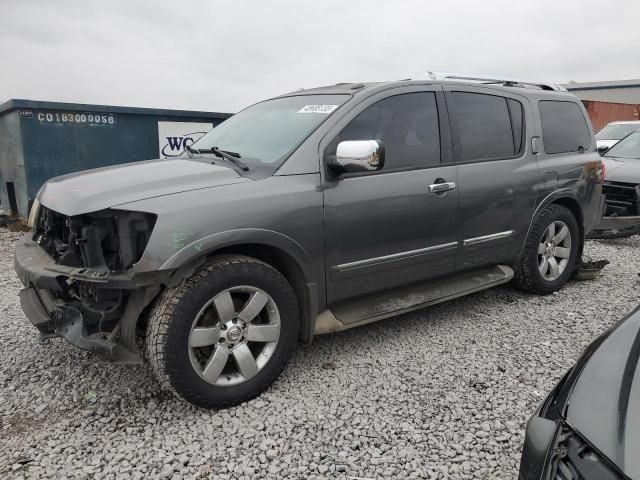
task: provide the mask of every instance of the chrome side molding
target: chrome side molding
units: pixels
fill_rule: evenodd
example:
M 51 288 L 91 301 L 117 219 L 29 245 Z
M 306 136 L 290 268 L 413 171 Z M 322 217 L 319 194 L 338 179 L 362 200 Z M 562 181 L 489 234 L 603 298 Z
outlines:
M 463 245 L 468 246 L 488 242 L 505 238 L 512 237 L 515 232 L 512 230 L 507 230 L 509 231 L 500 232 L 488 235 L 477 237 L 475 237 L 463 240 Z
M 331 267 L 332 270 L 343 272 L 355 269 L 374 265 L 391 261 L 403 259 L 421 255 L 446 251 L 458 248 L 459 242 L 451 242 L 419 249 L 418 249 L 377 257 L 370 258 L 341 264 Z M 467 239 L 463 241 L 463 246 L 468 246 L 492 241 L 510 237 L 515 233 L 513 229 L 508 231 L 500 232 L 484 236 Z
M 392 254 L 384 256 L 371 258 L 347 263 L 338 265 L 331 268 L 341 272 L 386 262 L 389 261 L 398 260 L 424 254 L 440 252 L 457 248 L 458 246 L 458 242 L 449 242 L 451 243 L 442 244 L 434 246 Z

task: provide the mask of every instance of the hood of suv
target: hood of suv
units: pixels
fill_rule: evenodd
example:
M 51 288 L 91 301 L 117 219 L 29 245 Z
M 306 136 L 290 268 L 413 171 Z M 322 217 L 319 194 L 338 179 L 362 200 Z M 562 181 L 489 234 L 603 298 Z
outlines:
M 207 161 L 180 159 L 152 160 L 96 169 L 58 177 L 47 182 L 42 189 L 38 199 L 45 206 L 64 215 L 70 216 L 93 212 L 138 200 L 192 190 L 207 188 L 236 183 L 251 181 L 230 168 L 214 165 Z
M 580 372 L 572 387 L 567 401 L 566 419 L 584 438 L 615 464 L 630 478 L 640 478 L 640 388 L 640 368 L 637 368 L 640 357 L 640 308 L 636 310 L 618 325 L 586 359 L 578 361 L 576 367 Z
M 602 157 L 606 168 L 606 181 L 612 181 L 630 183 L 640 183 L 640 159 L 618 159 L 610 157 Z

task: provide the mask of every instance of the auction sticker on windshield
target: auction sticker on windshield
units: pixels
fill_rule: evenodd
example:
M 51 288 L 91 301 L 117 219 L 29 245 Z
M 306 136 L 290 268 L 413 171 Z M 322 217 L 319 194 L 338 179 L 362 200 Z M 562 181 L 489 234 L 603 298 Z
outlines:
M 306 105 L 300 109 L 297 113 L 316 113 L 329 114 L 339 106 L 337 105 Z

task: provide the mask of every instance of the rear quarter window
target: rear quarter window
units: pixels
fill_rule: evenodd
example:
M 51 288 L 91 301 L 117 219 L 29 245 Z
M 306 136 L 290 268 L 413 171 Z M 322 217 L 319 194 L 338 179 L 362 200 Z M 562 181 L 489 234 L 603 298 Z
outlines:
M 575 102 L 565 101 L 550 101 L 544 100 L 539 102 L 539 107 L 543 136 L 544 149 L 547 154 L 555 154 L 573 152 L 589 148 L 591 144 L 591 137 L 588 126 L 581 109 Z

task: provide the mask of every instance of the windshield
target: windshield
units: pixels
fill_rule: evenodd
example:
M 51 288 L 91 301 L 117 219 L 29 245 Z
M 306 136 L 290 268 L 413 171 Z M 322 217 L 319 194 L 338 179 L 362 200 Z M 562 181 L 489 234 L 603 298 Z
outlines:
M 221 150 L 239 153 L 244 163 L 259 163 L 265 165 L 277 166 L 314 130 L 334 111 L 348 99 L 349 95 L 302 95 L 274 99 L 259 103 L 244 110 L 226 120 L 217 126 L 193 145 L 194 149 L 206 150 L 216 146 Z
M 609 149 L 604 155 L 605 157 L 609 157 L 629 159 L 640 159 L 640 131 L 632 133 Z
M 633 131 L 640 130 L 640 123 L 635 124 L 610 124 L 606 126 L 596 133 L 595 136 L 596 140 L 619 140 L 623 138 Z

